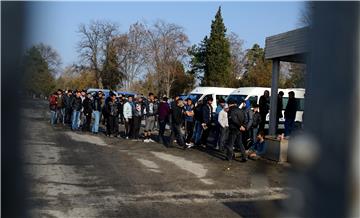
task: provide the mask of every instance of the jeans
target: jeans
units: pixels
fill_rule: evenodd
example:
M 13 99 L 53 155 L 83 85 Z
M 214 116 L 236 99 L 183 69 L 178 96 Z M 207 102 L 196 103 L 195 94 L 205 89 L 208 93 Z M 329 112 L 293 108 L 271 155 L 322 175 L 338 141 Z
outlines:
M 230 160 L 232 159 L 234 153 L 233 150 L 234 146 L 236 148 L 240 148 L 240 149 L 242 156 L 243 159 L 246 158 L 245 149 L 242 143 L 242 131 L 241 133 L 238 129 L 230 128 L 229 135 L 229 142 L 226 147 L 227 153 L 227 159 Z
M 93 111 L 94 122 L 92 128 L 92 132 L 94 133 L 98 133 L 99 128 L 100 116 L 100 111 Z
M 50 121 L 51 125 L 57 124 L 56 123 L 56 111 L 52 110 L 50 112 Z
M 258 128 L 252 128 L 252 134 L 253 140 L 252 138 L 254 144 L 256 141 L 257 136 L 258 132 Z
M 124 117 L 125 121 L 124 119 L 125 125 L 125 137 L 131 137 L 132 132 L 131 128 L 132 124 L 132 118 L 129 118 L 125 119 Z
M 285 126 L 285 136 L 289 136 L 294 128 L 295 122 L 293 119 L 285 119 L 285 124 L 284 122 Z
M 109 115 L 107 121 L 106 125 L 107 129 L 107 135 L 114 134 L 112 135 L 117 136 L 118 132 L 118 116 L 113 116 Z
M 161 143 L 165 142 L 164 135 L 166 124 L 166 120 L 159 120 L 159 142 L 163 142 Z
M 78 130 L 79 128 L 80 113 L 82 112 L 74 110 L 72 114 L 72 130 Z
M 172 132 L 170 138 L 170 143 L 168 144 L 172 145 L 173 142 L 175 138 L 176 138 L 179 145 L 181 146 L 185 146 L 184 139 L 184 137 L 182 133 L 181 132 L 181 124 L 172 124 Z
M 194 122 L 190 121 L 185 121 L 186 133 L 186 143 L 190 143 L 193 135 L 194 126 Z
M 64 123 L 65 108 L 64 110 L 64 108 L 60 108 L 56 110 L 56 121 L 60 123 Z
M 132 133 L 132 137 L 135 139 L 139 139 L 140 135 L 139 135 L 141 124 L 141 117 L 135 116 L 134 115 L 132 122 L 133 120 Z
M 201 143 L 202 129 L 203 129 L 201 123 L 202 122 L 196 121 L 195 122 L 195 131 L 193 135 L 193 137 L 195 144 L 199 144 Z
M 224 148 L 225 148 L 226 141 L 228 140 L 229 130 L 229 128 L 227 127 L 224 128 L 220 126 L 220 134 L 218 142 L 218 144 L 221 150 Z

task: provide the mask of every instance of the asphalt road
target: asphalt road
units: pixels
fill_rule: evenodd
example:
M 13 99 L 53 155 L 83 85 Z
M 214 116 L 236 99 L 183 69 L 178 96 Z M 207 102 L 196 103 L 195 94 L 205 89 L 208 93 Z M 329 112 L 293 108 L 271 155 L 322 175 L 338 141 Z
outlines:
M 212 217 L 274 217 L 289 194 L 286 182 L 288 167 L 271 162 L 250 160 L 245 163 L 234 161 L 230 163 L 224 161 L 221 153 L 203 149 L 196 149 L 183 150 L 179 148 L 167 148 L 160 144 L 138 142 L 116 138 L 108 138 L 103 135 L 93 135 L 89 133 L 73 132 L 62 126 L 52 127 L 48 121 L 46 102 L 32 100 L 26 102 L 23 110 L 24 142 L 24 153 L 23 158 L 25 163 L 26 181 L 29 186 L 29 193 L 27 200 L 29 214 L 33 217 Z

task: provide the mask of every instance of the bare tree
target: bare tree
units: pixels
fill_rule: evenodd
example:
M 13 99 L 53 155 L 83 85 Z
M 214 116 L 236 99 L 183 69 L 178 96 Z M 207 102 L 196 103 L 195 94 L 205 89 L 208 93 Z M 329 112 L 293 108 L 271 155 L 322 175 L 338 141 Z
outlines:
M 230 44 L 230 48 L 232 67 L 232 73 L 234 78 L 240 78 L 242 74 L 244 71 L 244 61 L 245 53 L 243 49 L 243 41 L 236 33 L 232 32 L 227 36 Z
M 60 70 L 60 66 L 62 62 L 61 59 L 61 58 L 57 51 L 50 46 L 42 43 L 35 45 L 35 47 L 40 53 L 43 59 L 47 62 L 49 69 L 53 76 L 57 76 Z
M 136 79 L 138 79 L 144 69 L 145 57 L 146 40 L 147 32 L 144 25 L 138 22 L 130 26 L 128 33 L 124 34 L 118 36 L 115 41 L 119 60 L 119 64 L 120 70 L 125 76 L 124 85 L 126 89 L 131 90 L 134 88 L 133 86 Z
M 184 32 L 183 28 L 175 24 L 165 22 L 161 20 L 154 24 L 151 28 L 148 28 L 146 59 L 149 67 L 151 67 L 150 71 L 155 71 L 157 75 L 158 80 L 158 84 L 160 89 L 161 94 L 166 93 L 164 94 L 170 95 L 170 91 L 172 87 L 175 80 L 175 75 L 178 69 L 177 63 L 183 61 L 187 54 L 188 45 L 189 41 L 187 36 Z
M 91 70 L 93 70 L 95 74 L 95 80 L 99 87 L 103 86 L 102 85 L 101 80 L 101 76 L 102 66 L 105 59 L 107 44 L 118 34 L 118 25 L 114 23 L 105 21 L 92 21 L 89 25 L 81 24 L 78 31 L 81 37 L 81 39 L 78 45 L 78 50 L 80 54 L 82 61 L 90 65 Z

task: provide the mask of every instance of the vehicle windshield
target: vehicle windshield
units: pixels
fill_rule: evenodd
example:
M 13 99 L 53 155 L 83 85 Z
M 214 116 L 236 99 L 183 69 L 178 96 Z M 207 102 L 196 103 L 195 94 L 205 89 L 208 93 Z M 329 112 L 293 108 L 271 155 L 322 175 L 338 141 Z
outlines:
M 226 98 L 226 102 L 230 99 L 234 99 L 236 101 L 237 105 L 239 105 L 241 101 L 245 99 L 247 96 L 248 95 L 230 95 Z
M 203 94 L 190 94 L 185 98 L 188 98 L 192 99 L 192 102 L 195 103 L 199 100 L 202 95 Z

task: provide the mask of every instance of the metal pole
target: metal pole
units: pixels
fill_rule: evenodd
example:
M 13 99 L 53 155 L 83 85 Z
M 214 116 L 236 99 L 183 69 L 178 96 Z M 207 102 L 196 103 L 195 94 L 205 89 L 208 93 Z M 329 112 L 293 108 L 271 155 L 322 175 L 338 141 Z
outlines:
M 275 135 L 276 133 L 276 123 L 277 103 L 277 96 L 279 79 L 280 65 L 280 61 L 277 59 L 273 59 L 272 68 L 272 82 L 271 91 L 270 110 L 269 129 L 269 135 Z

